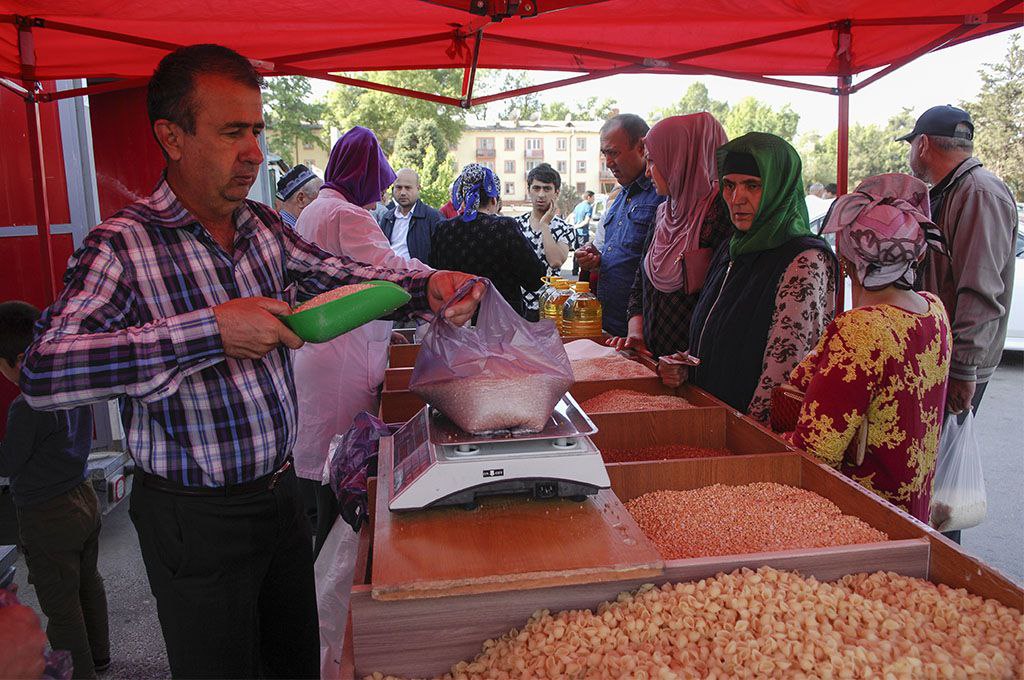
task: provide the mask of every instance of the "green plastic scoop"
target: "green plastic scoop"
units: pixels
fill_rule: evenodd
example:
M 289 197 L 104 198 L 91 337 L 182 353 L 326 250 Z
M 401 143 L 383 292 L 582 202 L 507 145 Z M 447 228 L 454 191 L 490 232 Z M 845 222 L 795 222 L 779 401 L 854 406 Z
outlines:
M 371 281 L 372 286 L 300 312 L 280 316 L 281 321 L 306 342 L 319 343 L 331 340 L 364 324 L 382 317 L 405 305 L 411 298 L 410 294 L 396 284 L 386 281 Z

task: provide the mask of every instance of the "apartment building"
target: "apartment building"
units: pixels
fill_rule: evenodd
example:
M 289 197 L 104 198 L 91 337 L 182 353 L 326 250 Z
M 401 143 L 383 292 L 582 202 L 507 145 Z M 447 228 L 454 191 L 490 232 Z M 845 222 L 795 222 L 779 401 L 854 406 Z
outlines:
M 500 121 L 495 124 L 469 121 L 454 152 L 457 170 L 474 161 L 495 171 L 502 183 L 502 200 L 508 204 L 522 204 L 528 202 L 526 176 L 528 172 L 541 163 L 547 162 L 561 174 L 563 186 L 573 186 L 578 193 L 589 190 L 605 194 L 615 186 L 615 179 L 604 166 L 600 153 L 599 132 L 604 121 Z

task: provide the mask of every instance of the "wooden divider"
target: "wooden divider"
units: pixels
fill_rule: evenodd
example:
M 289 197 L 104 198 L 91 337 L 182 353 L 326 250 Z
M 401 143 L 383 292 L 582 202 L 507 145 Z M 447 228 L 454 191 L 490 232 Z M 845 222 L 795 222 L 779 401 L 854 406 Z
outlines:
M 707 407 L 661 411 L 591 414 L 591 419 L 599 429 L 591 438 L 599 449 L 624 449 L 676 444 L 710 448 L 725 449 L 738 454 L 778 453 L 792 450 L 785 442 L 752 425 L 749 421 L 724 408 Z
M 425 406 L 425 402 L 414 394 L 406 390 L 392 391 L 385 389 L 381 394 L 380 418 L 387 423 L 403 423 L 407 421 L 417 413 Z
M 420 350 L 421 344 L 417 343 L 413 344 L 394 344 L 389 347 L 389 360 L 388 364 L 389 368 L 397 368 L 412 367 L 415 363 L 417 357 Z M 609 336 L 603 335 L 601 336 L 590 336 L 582 338 L 574 338 L 562 337 L 563 344 L 582 339 L 591 340 L 602 345 Z

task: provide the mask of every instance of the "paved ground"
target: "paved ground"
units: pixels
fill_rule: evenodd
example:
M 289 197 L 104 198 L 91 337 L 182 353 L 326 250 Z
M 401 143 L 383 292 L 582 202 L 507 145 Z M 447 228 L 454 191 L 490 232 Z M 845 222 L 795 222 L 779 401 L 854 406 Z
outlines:
M 964 532 L 963 547 L 1024 585 L 1024 505 L 1021 501 L 1024 480 L 1024 354 L 1006 354 L 985 397 L 977 420 L 980 445 L 985 456 L 985 473 L 989 499 L 989 517 L 981 527 Z M 129 518 L 126 501 L 106 517 L 101 542 L 100 568 L 107 584 L 113 652 L 112 668 L 102 677 L 130 680 L 170 677 L 153 599 L 148 586 L 135 532 Z M 0 496 L 0 543 L 11 542 L 13 514 L 8 495 Z M 33 589 L 27 584 L 24 563 L 19 562 L 17 580 L 23 602 L 39 610 Z

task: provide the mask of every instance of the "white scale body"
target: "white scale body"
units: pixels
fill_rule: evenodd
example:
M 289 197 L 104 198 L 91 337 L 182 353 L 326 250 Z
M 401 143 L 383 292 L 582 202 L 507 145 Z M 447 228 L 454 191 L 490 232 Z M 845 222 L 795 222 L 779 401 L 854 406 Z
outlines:
M 529 493 L 538 498 L 569 497 L 579 500 L 611 485 L 599 451 L 589 437 L 598 429 L 567 393 L 556 406 L 546 427 L 539 433 L 523 435 L 487 436 L 471 435 L 459 429 L 428 405 L 407 422 L 392 438 L 392 484 L 389 507 L 394 512 L 446 505 L 474 506 L 477 496 L 511 493 Z

